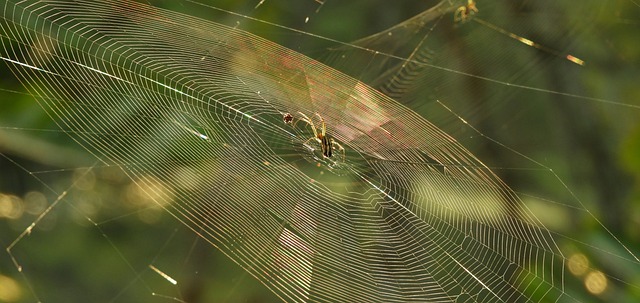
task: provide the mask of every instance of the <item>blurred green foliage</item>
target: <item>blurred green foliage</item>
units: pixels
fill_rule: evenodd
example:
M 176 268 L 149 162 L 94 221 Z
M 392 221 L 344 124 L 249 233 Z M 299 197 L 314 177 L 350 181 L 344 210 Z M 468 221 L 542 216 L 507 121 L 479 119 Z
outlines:
M 454 24 L 448 14 L 431 30 L 431 23 L 414 34 L 421 39 L 428 33 L 425 45 L 433 54 L 429 63 L 442 68 L 426 68 L 411 94 L 402 94 L 401 101 L 461 141 L 518 192 L 580 209 L 579 200 L 623 243 L 637 252 L 640 245 L 640 89 L 636 83 L 640 76 L 640 41 L 637 36 L 640 13 L 632 1 L 538 1 L 478 1 L 478 17 L 553 49 L 574 54 L 586 61 L 585 67 L 572 64 L 557 55 L 535 49 L 477 23 Z M 98 166 L 87 173 L 85 168 L 95 164 L 89 156 L 65 135 L 27 93 L 3 64 L 1 70 L 0 153 L 0 189 L 3 199 L 23 199 L 21 216 L 0 219 L 0 245 L 6 247 L 68 188 L 74 188 L 12 251 L 25 271 L 20 275 L 6 254 L 0 261 L 0 275 L 12 277 L 18 284 L 21 295 L 7 302 L 160 302 L 177 298 L 189 302 L 275 302 L 280 300 L 173 218 L 150 204 L 135 204 L 144 199 L 132 192 L 130 181 L 120 173 Z M 326 1 L 323 6 L 312 0 L 297 1 L 267 0 L 257 8 L 258 1 L 211 1 L 212 6 L 267 22 L 259 22 L 181 1 L 151 1 L 153 5 L 236 26 L 321 60 L 367 82 L 377 80 L 380 66 L 396 66 L 403 62 L 375 54 L 362 54 L 364 63 L 354 66 L 339 60 L 344 53 L 334 42 L 314 35 L 347 42 L 382 31 L 434 5 L 434 1 L 407 1 L 392 4 L 387 1 Z M 557 233 L 622 256 L 629 256 L 586 212 L 553 209 L 557 223 Z M 605 268 L 624 280 L 614 282 L 604 297 L 578 297 L 583 301 L 632 302 L 640 297 L 638 268 L 625 268 L 611 261 L 608 254 L 588 254 L 594 268 Z M 403 53 L 414 48 L 411 41 L 388 39 L 384 43 L 398 43 L 389 48 Z M 175 287 L 148 268 L 151 263 L 179 281 Z M 581 279 L 567 279 L 568 288 L 583 289 Z M 47 202 L 29 199 L 31 191 L 43 193 Z M 475 78 L 441 69 L 445 68 L 480 76 Z M 468 127 L 458 116 L 478 128 L 479 133 Z M 504 145 L 482 138 L 489 137 Z

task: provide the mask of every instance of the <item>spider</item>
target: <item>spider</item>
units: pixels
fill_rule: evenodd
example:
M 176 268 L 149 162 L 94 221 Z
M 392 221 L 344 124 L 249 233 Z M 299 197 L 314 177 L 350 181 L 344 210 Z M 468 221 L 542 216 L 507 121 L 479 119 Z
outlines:
M 454 16 L 454 22 L 465 22 L 469 19 L 471 15 L 472 15 L 479 12 L 476 6 L 475 0 L 468 0 L 466 5 L 462 6 L 461 6 L 455 11 Z
M 344 148 L 332 138 L 326 134 L 326 127 L 325 122 L 323 118 L 319 113 L 315 113 L 319 118 L 322 123 L 322 128 L 320 134 L 317 130 L 311 118 L 310 118 L 300 111 L 299 113 L 303 118 L 299 119 L 309 124 L 313 130 L 314 136 L 308 139 L 305 143 L 306 144 L 313 140 L 320 144 L 321 150 L 323 157 L 327 158 L 331 158 L 336 150 L 342 152 L 342 160 L 344 161 L 346 156 Z

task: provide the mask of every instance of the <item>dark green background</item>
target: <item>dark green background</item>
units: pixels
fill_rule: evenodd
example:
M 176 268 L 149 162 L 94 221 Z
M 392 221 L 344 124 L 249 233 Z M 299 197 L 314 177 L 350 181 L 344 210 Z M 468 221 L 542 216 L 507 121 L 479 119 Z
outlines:
M 427 62 L 439 68 L 423 68 L 411 91 L 399 91 L 399 100 L 462 142 L 519 193 L 551 200 L 552 207 L 534 209 L 557 235 L 559 244 L 564 251 L 586 253 L 594 266 L 623 281 L 609 280 L 610 288 L 602 297 L 587 297 L 580 279 L 567 275 L 567 291 L 586 302 L 633 302 L 639 300 L 640 266 L 635 262 L 623 262 L 602 251 L 632 259 L 611 236 L 590 215 L 585 208 L 638 256 L 640 244 L 640 90 L 637 83 L 640 78 L 640 8 L 629 1 L 478 1 L 479 18 L 550 48 L 546 51 L 532 48 L 473 21 L 455 25 L 451 13 L 435 23 L 428 23 L 417 31 L 359 45 L 402 57 L 408 55 L 418 41 L 429 33 L 424 45 L 430 54 Z M 163 295 L 191 302 L 273 302 L 279 299 L 166 213 L 143 206 L 131 207 L 131 193 L 128 178 L 107 169 L 95 168 L 87 174 L 80 168 L 94 165 L 93 159 L 64 134 L 56 132 L 54 124 L 31 97 L 26 94 L 3 62 L 1 68 L 0 153 L 0 192 L 22 198 L 30 191 L 42 192 L 51 204 L 66 190 L 72 188 L 30 235 L 22 239 L 12 251 L 25 270 L 19 274 L 6 253 L 0 260 L 0 274 L 14 278 L 22 290 L 20 302 L 172 302 Z M 322 61 L 374 86 L 384 82 L 379 74 L 403 62 L 385 55 L 357 51 L 321 37 L 348 42 L 382 31 L 432 6 L 435 1 L 348 1 L 328 0 L 321 7 L 312 0 L 292 1 L 268 0 L 255 9 L 256 2 L 210 1 L 212 6 L 268 22 L 259 22 L 183 1 L 152 1 L 156 5 L 222 23 L 235 25 Z M 0 219 L 0 245 L 7 247 L 43 210 L 36 207 L 17 219 Z M 147 268 L 151 263 L 180 281 L 176 288 Z M 574 54 L 587 62 L 579 67 L 553 52 Z M 585 242 L 602 250 L 576 247 L 575 242 Z M 477 76 L 463 75 L 441 69 L 445 68 Z M 359 60 L 340 60 L 346 54 Z M 86 213 L 99 224 L 95 225 L 87 220 Z M 472 130 L 460 117 L 480 131 Z

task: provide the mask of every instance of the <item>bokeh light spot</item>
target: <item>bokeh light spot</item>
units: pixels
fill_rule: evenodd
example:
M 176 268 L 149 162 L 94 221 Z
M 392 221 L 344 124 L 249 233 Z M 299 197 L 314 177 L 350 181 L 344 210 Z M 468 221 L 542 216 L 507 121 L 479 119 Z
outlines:
M 91 190 L 94 188 L 96 181 L 96 177 L 93 170 L 84 168 L 82 169 L 77 169 L 74 173 L 75 187 L 81 190 Z
M 587 290 L 591 293 L 596 294 L 601 294 L 606 290 L 607 286 L 607 278 L 602 272 L 598 271 L 593 271 L 587 275 L 584 281 L 585 286 Z
M 17 282 L 13 279 L 4 275 L 0 275 L 0 302 L 17 302 L 21 297 L 21 289 Z
M 25 212 L 32 215 L 38 215 L 45 211 L 46 207 L 47 207 L 48 203 L 47 199 L 43 193 L 36 191 L 31 191 L 24 195 L 25 208 Z
M 0 218 L 17 219 L 21 217 L 24 211 L 24 206 L 22 201 L 19 197 L 12 195 L 0 194 Z
M 571 273 L 576 276 L 581 276 L 585 274 L 589 268 L 589 261 L 587 257 L 583 254 L 577 253 L 571 256 L 568 261 L 567 265 Z

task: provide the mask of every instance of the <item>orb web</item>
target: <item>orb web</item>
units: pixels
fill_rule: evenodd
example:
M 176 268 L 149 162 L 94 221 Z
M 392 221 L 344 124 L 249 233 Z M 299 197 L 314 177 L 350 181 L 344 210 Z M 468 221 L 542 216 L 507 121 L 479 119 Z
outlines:
M 240 29 L 128 1 L 25 1 L 5 3 L 2 22 L 3 41 L 2 58 L 59 127 L 102 165 L 119 168 L 161 207 L 243 268 L 285 301 L 378 302 L 501 302 L 556 301 L 564 297 L 565 257 L 543 224 L 505 183 L 451 136 L 391 97 L 403 98 L 405 83 L 416 82 L 410 71 L 402 70 L 399 81 L 381 92 L 322 63 Z M 314 133 L 322 131 L 316 115 L 324 119 L 326 134 L 344 149 L 344 158 L 338 153 L 325 157 Z M 437 7 L 438 17 L 456 10 L 458 4 L 443 0 Z M 303 118 L 313 117 L 314 126 Z

